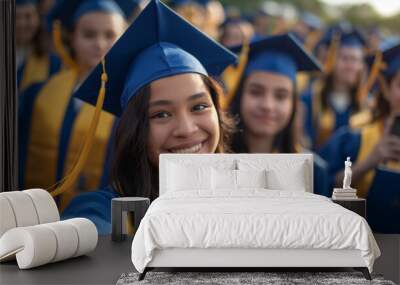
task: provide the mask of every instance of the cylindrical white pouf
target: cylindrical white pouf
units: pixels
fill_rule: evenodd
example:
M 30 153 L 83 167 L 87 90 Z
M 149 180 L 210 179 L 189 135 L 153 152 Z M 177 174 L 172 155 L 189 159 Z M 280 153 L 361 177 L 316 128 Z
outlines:
M 1 195 L 0 196 L 0 238 L 6 232 L 10 229 L 14 228 L 17 226 L 15 216 L 12 208 L 10 202 L 6 198 Z
M 52 230 L 46 227 L 39 225 L 34 226 L 24 227 L 18 227 L 10 230 L 5 233 L 0 240 L 0 257 L 4 256 L 5 253 L 12 253 L 19 250 L 16 254 L 17 263 L 20 269 L 27 269 L 39 266 L 51 262 L 55 256 L 57 247 L 56 236 Z
M 51 262 L 55 262 L 73 257 L 78 249 L 78 234 L 74 226 L 64 221 L 57 222 L 40 225 L 46 227 L 52 230 L 56 236 L 57 244 L 57 249 L 56 254 Z
M 29 195 L 33 201 L 39 220 L 39 224 L 49 223 L 59 221 L 60 217 L 58 209 L 56 204 L 53 198 L 48 191 L 41 189 L 30 189 L 28 190 L 24 190 L 23 192 Z
M 72 219 L 63 221 L 74 226 L 77 231 L 78 235 L 78 249 L 74 256 L 75 257 L 85 254 L 92 251 L 96 248 L 98 239 L 98 234 L 97 229 L 94 223 L 87 219 L 83 218 L 76 218 Z
M 30 196 L 22 191 L 13 191 L 9 192 L 4 192 L 0 194 L 9 201 L 14 213 L 16 221 L 16 226 L 19 227 L 29 226 L 36 225 L 39 223 L 38 215 L 32 200 Z

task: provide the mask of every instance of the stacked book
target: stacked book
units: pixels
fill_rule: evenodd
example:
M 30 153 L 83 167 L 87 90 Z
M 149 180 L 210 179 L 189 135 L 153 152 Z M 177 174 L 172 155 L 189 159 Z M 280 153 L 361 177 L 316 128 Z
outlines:
M 338 188 L 334 188 L 332 199 L 339 200 L 348 200 L 357 199 L 357 190 L 352 188 L 348 189 Z

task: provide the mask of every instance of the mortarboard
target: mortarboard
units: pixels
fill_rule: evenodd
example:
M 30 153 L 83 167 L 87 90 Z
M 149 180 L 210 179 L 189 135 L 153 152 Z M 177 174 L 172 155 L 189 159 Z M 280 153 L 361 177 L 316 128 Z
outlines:
M 185 73 L 196 73 L 206 75 L 218 75 L 230 64 L 236 62 L 236 56 L 228 50 L 201 32 L 158 0 L 152 0 L 105 56 L 105 68 L 108 75 L 107 87 L 108 93 L 104 100 L 103 109 L 116 115 L 121 115 L 123 109 L 131 98 L 144 86 L 155 80 L 165 77 Z M 83 83 L 74 95 L 79 98 L 95 106 L 98 98 L 98 91 L 101 86 L 100 78 L 102 74 L 103 67 L 100 63 Z
M 384 49 L 382 49 L 375 54 L 371 55 L 366 58 L 366 62 L 370 69 L 373 69 L 375 64 L 380 64 L 380 71 L 387 77 L 391 76 L 397 73 L 400 69 L 400 40 L 395 43 L 389 46 L 385 45 Z M 382 62 L 382 64 L 379 63 Z
M 263 38 L 259 38 L 251 42 L 248 57 L 248 62 L 244 72 L 245 76 L 255 71 L 264 71 L 281 74 L 287 76 L 295 83 L 296 77 L 296 73 L 300 71 L 320 71 L 321 69 L 319 64 L 315 58 L 307 52 L 294 36 L 290 34 L 283 34 L 285 35 L 269 36 Z M 232 51 L 240 51 L 240 47 L 235 47 Z
M 367 96 L 372 89 L 373 92 L 380 88 L 380 81 L 378 80 L 381 73 L 385 77 L 390 77 L 399 72 L 400 68 L 400 41 L 397 41 L 397 43 L 378 51 L 373 55 L 368 56 L 365 61 L 369 68 L 369 72 L 368 77 L 365 84 L 363 84 L 359 92 L 360 99 Z
M 382 38 L 381 42 L 380 43 L 380 50 L 385 50 L 391 47 L 392 47 L 398 43 L 400 43 L 400 36 L 390 36 L 388 37 Z
M 125 14 L 117 3 L 117 1 L 111 0 L 87 0 L 83 1 L 79 0 L 62 0 L 58 1 L 50 12 L 48 21 L 51 23 L 58 19 L 64 27 L 68 28 L 72 28 L 76 21 L 81 17 L 86 14 L 90 12 L 94 12 L 99 11 L 110 13 L 116 13 L 122 15 L 125 19 Z
M 317 46 L 325 45 L 330 46 L 335 37 L 338 36 L 340 41 L 338 46 L 357 47 L 363 48 L 367 43 L 365 38 L 363 34 L 359 30 L 355 29 L 350 26 L 344 24 L 340 25 L 338 24 L 327 29 L 327 30 L 319 42 Z
M 356 29 L 354 29 L 354 30 L 347 33 L 343 33 L 341 36 L 341 46 L 347 46 L 358 47 L 362 48 L 367 44 L 365 38 L 361 33 L 361 32 Z
M 400 41 L 399 41 L 391 47 L 387 48 L 386 49 L 382 51 L 383 60 L 386 64 L 387 67 L 384 71 L 385 76 L 391 76 L 395 74 L 400 71 Z

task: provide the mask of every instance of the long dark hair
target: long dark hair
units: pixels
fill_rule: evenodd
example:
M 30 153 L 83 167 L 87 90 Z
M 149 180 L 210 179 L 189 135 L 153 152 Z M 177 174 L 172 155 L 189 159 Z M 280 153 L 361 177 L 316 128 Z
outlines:
M 147 197 L 152 200 L 158 197 L 159 193 L 158 180 L 158 167 L 151 164 L 148 153 L 149 120 L 148 111 L 150 96 L 150 87 L 148 84 L 138 92 L 134 99 L 130 100 L 121 117 L 116 131 L 114 152 L 113 157 L 114 157 L 111 168 L 111 177 L 113 189 L 124 196 L 136 196 Z M 233 124 L 231 119 L 221 111 L 218 100 L 222 95 L 222 90 L 214 80 L 206 76 L 202 76 L 204 82 L 210 91 L 212 99 L 218 113 L 219 121 L 220 137 L 216 151 L 218 153 L 229 152 L 230 138 L 233 131 Z
M 30 43 L 32 47 L 33 53 L 39 57 L 45 55 L 48 51 L 49 53 L 49 45 L 50 45 L 48 33 L 47 34 L 45 23 L 45 19 L 40 16 L 39 5 L 40 4 L 34 4 L 37 15 L 39 18 L 39 24 L 36 32 L 32 39 L 31 43 Z
M 373 105 L 372 110 L 372 121 L 374 122 L 382 119 L 386 117 L 391 111 L 390 103 L 388 101 L 385 97 L 385 92 L 387 92 L 387 90 L 383 90 L 392 84 L 392 82 L 396 76 L 399 72 L 398 72 L 391 75 L 386 77 L 387 78 L 382 77 L 381 80 L 385 80 L 385 82 L 380 82 L 380 86 L 378 91 L 377 91 L 375 104 Z
M 294 153 L 298 152 L 297 145 L 299 141 L 299 136 L 296 130 L 295 125 L 295 121 L 297 110 L 297 101 L 296 86 L 294 86 L 293 90 L 293 104 L 291 116 L 289 122 L 286 127 L 277 134 L 274 139 L 272 148 L 280 153 Z M 241 118 L 240 109 L 241 101 L 244 88 L 244 83 L 246 82 L 247 76 L 243 76 L 239 84 L 237 91 L 233 100 L 229 108 L 231 113 L 234 117 L 236 121 L 237 128 L 237 132 L 234 134 L 232 142 L 232 151 L 236 153 L 248 153 L 249 149 L 245 141 L 245 126 Z

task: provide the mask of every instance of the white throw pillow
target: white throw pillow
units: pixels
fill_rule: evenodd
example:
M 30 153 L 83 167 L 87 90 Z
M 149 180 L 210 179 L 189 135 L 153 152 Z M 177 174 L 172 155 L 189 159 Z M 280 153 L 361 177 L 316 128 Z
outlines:
M 310 170 L 307 163 L 303 160 L 281 159 L 272 159 L 268 160 L 260 159 L 240 159 L 238 162 L 238 170 L 245 170 L 256 171 L 262 169 L 266 169 L 266 174 L 267 188 L 273 190 L 307 191 L 311 182 L 307 177 Z
M 275 169 L 267 171 L 267 188 L 273 190 L 281 190 L 296 191 L 300 191 L 305 192 L 307 183 L 305 177 L 304 167 L 297 167 L 293 169 L 292 168 L 289 176 L 283 171 L 277 170 Z
M 236 170 L 237 178 L 237 187 L 240 188 L 267 188 L 267 172 L 264 168 L 263 170 Z
M 212 179 L 213 183 L 212 188 L 215 190 L 236 190 L 237 188 L 236 170 L 224 169 L 220 169 L 212 168 Z
M 180 164 L 170 163 L 168 167 L 167 187 L 168 191 L 181 191 L 197 189 L 200 190 L 208 190 L 212 188 L 211 167 L 201 166 L 201 167 L 181 165 Z

